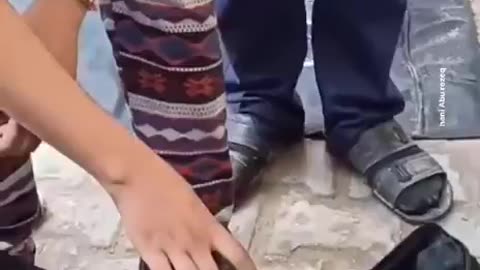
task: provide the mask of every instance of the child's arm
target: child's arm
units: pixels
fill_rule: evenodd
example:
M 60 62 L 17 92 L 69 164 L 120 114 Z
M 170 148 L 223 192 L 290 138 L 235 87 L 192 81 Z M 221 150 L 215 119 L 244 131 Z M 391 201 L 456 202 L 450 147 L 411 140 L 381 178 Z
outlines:
M 80 27 L 87 10 L 87 8 L 77 0 L 71 1 L 47 0 L 35 0 L 29 8 L 23 15 L 23 19 L 61 66 L 74 78 L 76 78 L 78 47 L 78 36 Z M 2 121 L 0 118 L 0 156 L 23 156 L 29 154 L 36 149 L 40 142 L 38 137 L 12 119 L 9 119 L 4 113 L 0 111 L 0 116 L 7 117 Z
M 81 4 L 78 0 L 36 0 L 27 11 L 23 14 L 23 18 L 32 30 L 58 62 L 74 79 L 76 77 L 78 47 L 78 34 L 84 17 L 87 11 L 85 6 Z
M 78 40 L 71 37 L 78 34 L 78 29 L 71 29 L 75 27 L 68 18 L 65 23 L 59 20 L 52 26 L 52 32 L 46 31 L 49 25 L 45 24 L 50 16 L 57 16 L 49 13 L 65 12 L 67 8 L 82 13 L 81 5 L 75 0 L 38 0 L 25 17 L 31 26 L 35 26 L 35 34 L 41 38 L 42 43 L 29 33 L 28 29 L 18 19 L 4 0 L 0 7 L 0 22 L 2 41 L 0 49 L 0 108 L 10 116 L 33 130 L 37 130 L 36 127 L 30 126 L 28 120 L 36 118 L 41 121 L 49 120 L 54 110 L 69 110 L 75 113 L 75 116 L 84 120 L 80 122 L 78 120 L 65 117 L 65 113 L 56 116 L 56 121 L 50 124 L 49 132 L 56 136 L 63 134 L 57 130 L 65 130 L 65 127 L 75 123 L 80 126 L 87 125 L 88 111 L 83 110 L 85 104 L 81 104 L 85 99 L 85 95 L 63 70 L 63 65 L 71 75 L 75 69 L 71 59 L 76 59 L 76 49 L 66 52 L 63 48 L 74 48 L 72 42 Z M 51 49 L 62 66 L 57 65 L 52 56 L 42 47 L 43 43 L 47 44 L 46 48 Z M 67 29 L 72 30 L 71 34 L 63 33 L 68 31 L 59 30 L 61 25 L 66 25 Z M 10 111 L 11 106 L 24 109 L 24 111 Z M 59 33 L 66 34 L 65 41 L 61 36 L 53 37 Z M 36 112 L 38 106 L 45 107 L 40 113 Z M 35 132 L 38 136 L 43 137 L 41 132 Z M 73 18 L 72 14 L 62 13 Z M 75 100 L 74 104 L 66 100 Z M 32 104 L 25 104 L 28 102 L 35 102 Z M 26 116 L 28 121 L 22 120 Z M 88 134 L 89 129 L 83 133 Z M 60 5 L 56 8 L 56 2 Z M 59 149 L 63 152 L 67 149 Z M 87 108 L 92 105 L 88 103 Z M 99 110 L 95 105 L 94 109 Z M 62 144 L 59 148 L 64 148 Z M 50 79 L 54 76 L 55 80 Z
M 238 270 L 251 270 L 255 268 L 250 258 L 240 246 L 213 217 L 203 205 L 188 185 L 173 169 L 160 159 L 147 147 L 133 137 L 88 98 L 71 78 L 47 51 L 38 38 L 33 35 L 29 28 L 13 10 L 6 1 L 0 1 L 0 36 L 3 40 L 0 44 L 0 108 L 47 142 L 78 163 L 95 176 L 114 199 L 121 214 L 128 233 L 139 252 L 153 270 L 171 269 L 170 262 L 176 269 L 195 270 L 215 270 L 216 266 L 211 255 L 212 250 L 217 250 L 233 263 Z
M 76 78 L 78 48 L 78 35 L 80 27 L 87 10 L 87 8 L 78 1 L 40 0 L 36 0 L 22 16 L 25 21 L 47 49 L 56 59 L 61 66 L 74 78 Z M 36 149 L 40 142 L 38 138 L 28 130 L 20 125 L 13 119 L 8 119 L 0 110 L 0 119 L 2 115 L 6 118 L 0 121 L 0 156 L 23 156 L 29 154 Z

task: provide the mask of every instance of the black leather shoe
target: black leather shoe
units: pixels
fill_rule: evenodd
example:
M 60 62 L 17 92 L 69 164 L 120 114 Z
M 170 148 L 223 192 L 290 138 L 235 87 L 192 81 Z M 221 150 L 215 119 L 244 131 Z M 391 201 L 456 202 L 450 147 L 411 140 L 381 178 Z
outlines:
M 250 196 L 256 192 L 261 185 L 262 174 L 268 163 L 271 154 L 263 154 L 247 146 L 233 143 L 230 143 L 230 153 L 233 170 L 233 179 L 235 187 L 235 208 L 242 206 L 250 197 Z
M 289 131 L 283 131 L 274 132 L 270 130 L 267 132 L 262 123 L 248 115 L 240 114 L 232 114 L 227 122 L 228 137 L 233 171 L 233 178 L 235 185 L 235 208 L 242 206 L 249 197 L 255 193 L 261 185 L 263 172 L 274 156 L 284 148 L 299 140 L 303 137 L 303 128 L 296 133 Z

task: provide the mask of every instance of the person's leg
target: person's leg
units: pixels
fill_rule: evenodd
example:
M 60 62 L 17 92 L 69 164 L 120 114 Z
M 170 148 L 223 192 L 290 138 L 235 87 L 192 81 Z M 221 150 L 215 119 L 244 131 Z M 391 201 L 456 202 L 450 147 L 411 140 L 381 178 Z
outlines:
M 279 140 L 281 137 L 278 132 L 282 131 L 282 136 L 287 137 L 297 137 L 303 132 L 303 108 L 295 101 L 294 90 L 306 53 L 306 34 L 305 7 L 303 1 L 245 0 L 218 0 L 216 5 L 219 17 L 219 24 L 226 53 L 229 61 L 226 76 L 228 104 L 232 117 L 229 121 L 229 141 L 242 144 L 249 144 L 240 136 L 241 132 L 236 133 L 236 128 L 242 125 L 243 119 L 248 118 L 256 125 L 256 132 L 261 135 L 263 140 Z M 252 142 L 251 147 L 257 147 L 258 142 Z
M 404 109 L 404 102 L 400 92 L 392 85 L 389 76 L 391 64 L 403 22 L 406 5 L 405 0 L 394 0 L 390 1 L 374 0 L 363 1 L 345 0 L 328 1 L 322 0 L 315 2 L 314 10 L 313 43 L 316 76 L 323 100 L 327 140 L 330 151 L 340 157 L 353 163 L 354 167 L 366 175 L 371 184 L 389 194 L 395 207 L 408 214 L 422 214 L 438 204 L 444 182 L 442 173 L 438 170 L 430 172 L 426 171 L 425 167 L 438 168 L 437 164 L 426 156 L 404 133 L 400 126 L 393 121 L 394 117 Z M 422 172 L 424 178 L 400 185 L 406 192 L 387 190 L 383 177 L 392 165 L 399 178 L 420 178 Z
M 193 187 L 199 196 L 210 210 L 224 224 L 228 223 L 232 210 L 233 198 L 232 171 L 228 150 L 225 124 L 226 108 L 222 62 L 213 4 L 211 0 L 181 1 L 183 0 L 147 1 L 125 0 L 102 5 L 101 10 L 112 45 L 133 119 L 133 127 L 137 136 L 177 170 Z M 149 268 L 142 263 L 141 269 Z
M 327 0 L 315 1 L 312 33 L 313 37 L 313 48 L 317 83 L 322 97 L 326 132 L 330 149 L 338 155 L 346 155 L 364 131 L 386 121 L 390 120 L 404 109 L 404 102 L 400 93 L 393 88 L 388 87 L 390 67 L 402 24 L 405 8 L 404 0 L 393 0 L 389 1 L 373 0 L 358 2 L 350 0 L 326 1 Z
M 40 206 L 35 186 L 31 161 L 29 155 L 16 158 L 0 158 L 0 252 L 3 256 L 4 260 L 15 261 L 23 265 L 33 266 L 35 253 L 35 247 L 33 241 L 30 237 L 35 223 L 40 214 Z M 0 265 L 6 265 L 7 262 L 3 262 L 0 258 Z
M 237 187 L 237 198 L 240 202 L 252 186 L 258 183 L 260 173 L 266 164 L 272 148 L 280 143 L 297 139 L 303 135 L 304 113 L 295 96 L 294 89 L 301 71 L 307 48 L 306 39 L 306 13 L 303 1 L 247 0 L 217 0 L 217 10 L 222 38 L 228 61 L 226 77 L 229 112 L 228 127 L 235 181 Z

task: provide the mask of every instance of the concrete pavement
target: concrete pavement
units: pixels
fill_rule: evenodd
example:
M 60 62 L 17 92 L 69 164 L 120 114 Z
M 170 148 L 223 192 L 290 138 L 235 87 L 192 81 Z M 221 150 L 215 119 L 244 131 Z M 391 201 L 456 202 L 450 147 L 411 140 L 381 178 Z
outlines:
M 370 190 L 361 183 L 360 178 L 338 164 L 326 154 L 324 142 L 307 141 L 295 146 L 276 161 L 265 176 L 266 181 L 258 195 L 243 209 L 236 214 L 230 227 L 235 234 L 253 255 L 261 269 L 276 270 L 298 269 L 349 270 L 368 270 L 413 229 L 402 222 L 382 205 L 372 198 Z M 50 211 L 47 222 L 36 236 L 39 247 L 39 264 L 51 270 L 85 270 L 136 269 L 137 259 L 132 246 L 121 229 L 120 219 L 111 201 L 92 178 L 77 166 L 48 146 L 44 145 L 35 153 L 35 168 L 38 178 L 38 184 Z M 456 206 L 453 213 L 441 224 L 451 233 L 465 242 L 476 256 L 480 257 L 480 168 L 476 162 L 480 147 L 480 141 L 428 141 L 420 143 L 446 168 L 454 188 Z

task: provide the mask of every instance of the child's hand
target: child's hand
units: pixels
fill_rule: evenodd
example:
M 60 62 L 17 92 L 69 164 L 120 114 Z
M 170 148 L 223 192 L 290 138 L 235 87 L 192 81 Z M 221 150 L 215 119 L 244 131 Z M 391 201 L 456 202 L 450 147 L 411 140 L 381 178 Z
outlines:
M 40 140 L 33 134 L 23 127 L 21 126 L 12 119 L 8 119 L 2 115 L 0 115 L 0 157 L 15 157 L 28 155 L 36 149 L 40 143 Z
M 219 224 L 185 181 L 172 170 L 166 174 L 172 176 L 165 180 L 165 170 L 157 176 L 147 169 L 140 175 L 136 175 L 134 181 L 127 181 L 132 183 L 122 188 L 114 198 L 121 214 L 129 236 L 144 260 L 152 270 L 218 270 L 211 253 L 216 251 L 233 264 L 237 270 L 256 270 L 254 264 L 247 253 L 241 246 L 227 231 L 223 226 Z M 164 179 L 158 179 L 162 175 Z

